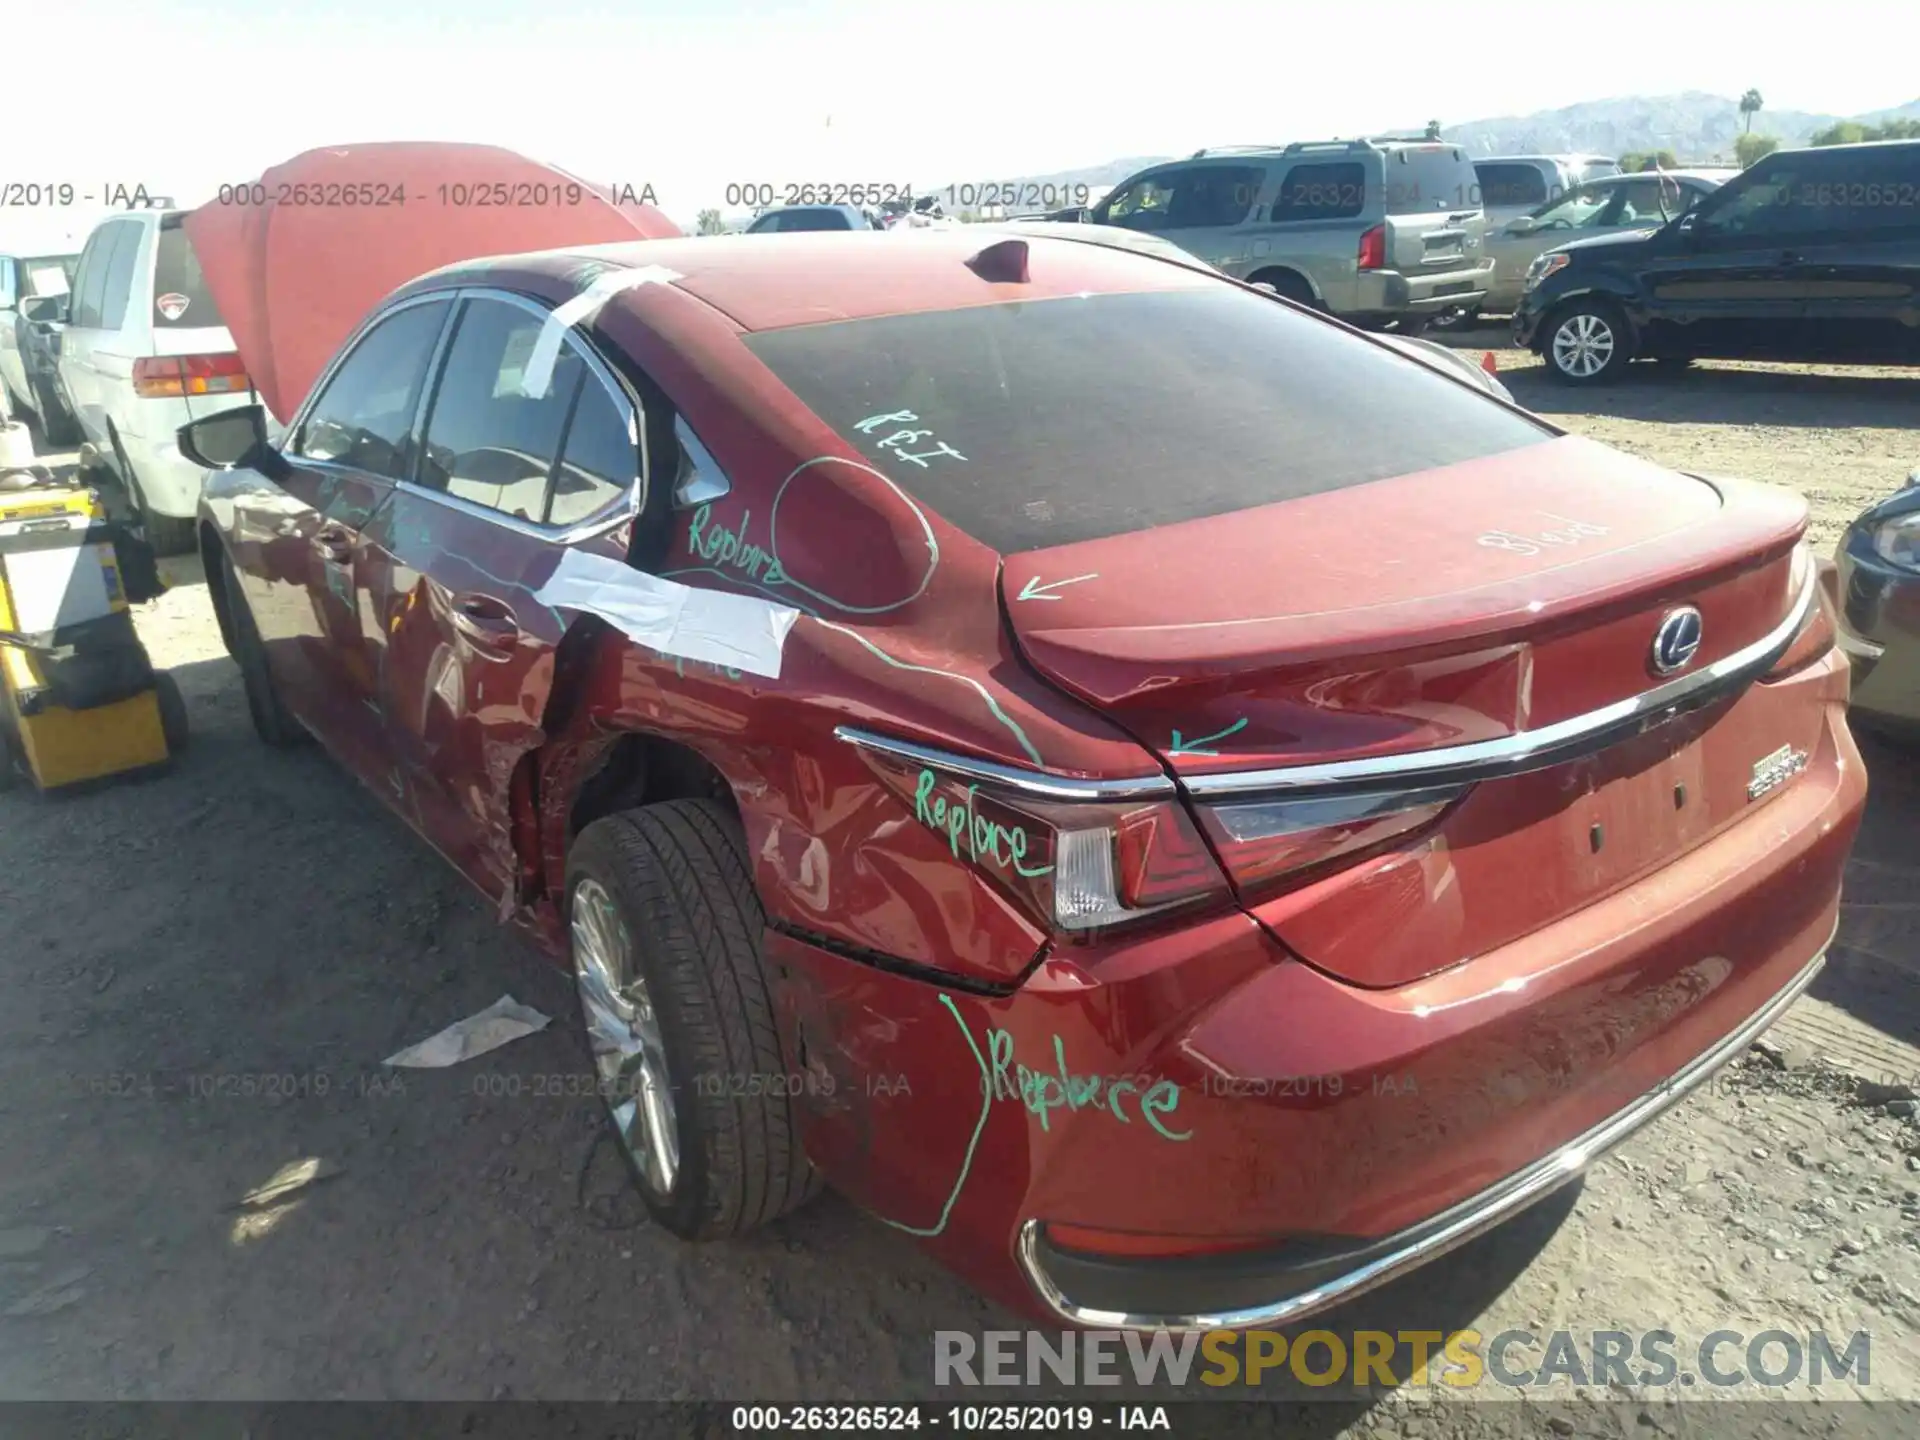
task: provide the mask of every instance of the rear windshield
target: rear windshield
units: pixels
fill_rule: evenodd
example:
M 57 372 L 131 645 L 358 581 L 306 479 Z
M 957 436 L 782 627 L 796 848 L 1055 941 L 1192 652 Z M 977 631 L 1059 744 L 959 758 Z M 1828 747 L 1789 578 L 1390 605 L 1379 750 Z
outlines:
M 1550 438 L 1552 432 L 1422 365 L 1255 292 L 1223 285 L 1165 292 L 1096 295 L 811 325 L 750 334 L 745 343 L 821 418 L 911 496 L 1002 554 L 1100 538 L 1310 495 L 1509 451 Z
M 158 244 L 153 294 L 152 324 L 161 329 L 214 327 L 224 325 L 205 283 L 198 260 L 181 225 L 184 216 L 170 215 L 162 219 Z
M 1514 163 L 1480 163 L 1474 167 L 1478 177 L 1480 200 L 1484 206 L 1524 206 L 1532 208 L 1561 197 L 1561 188 L 1556 184 L 1551 191 L 1546 177 L 1537 166 Z
M 1411 214 L 1481 207 L 1478 176 L 1465 151 L 1453 145 L 1407 145 L 1390 151 L 1384 157 L 1385 212 L 1389 214 Z

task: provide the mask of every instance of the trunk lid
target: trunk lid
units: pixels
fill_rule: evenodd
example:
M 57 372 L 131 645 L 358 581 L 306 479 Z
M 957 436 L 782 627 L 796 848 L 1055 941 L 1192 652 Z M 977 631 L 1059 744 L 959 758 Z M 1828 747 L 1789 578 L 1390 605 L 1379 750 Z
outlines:
M 1479 263 L 1482 251 L 1478 243 L 1486 227 L 1475 171 L 1465 152 L 1450 144 L 1400 146 L 1388 152 L 1384 158 L 1386 253 L 1389 268 L 1411 278 L 1467 268 Z
M 1278 820 L 1258 802 L 1314 796 L 1338 809 L 1357 793 L 1417 789 L 1439 778 L 1393 775 L 1425 752 L 1582 728 L 1594 714 L 1631 710 L 1638 697 L 1751 651 L 1790 619 L 1801 577 L 1791 557 L 1806 522 L 1803 501 L 1767 487 L 1687 478 L 1573 436 L 1503 454 L 1226 515 L 1007 557 L 1002 583 L 1012 630 L 1038 672 L 1124 724 L 1179 778 L 1246 904 L 1301 956 L 1361 985 L 1401 984 L 1528 932 L 1696 844 L 1735 812 L 1731 776 L 1760 756 L 1708 754 L 1713 709 L 1526 774 L 1488 772 L 1470 787 L 1425 792 L 1432 806 L 1383 812 L 1422 822 L 1414 828 L 1362 811 L 1347 816 L 1345 861 L 1305 867 L 1284 836 L 1303 825 L 1297 808 Z M 1439 876 L 1462 846 L 1535 882 L 1493 905 L 1467 906 Z M 1665 616 L 1688 605 L 1700 614 L 1697 654 L 1669 675 L 1655 669 L 1652 644 Z M 1676 763 L 1693 779 L 1691 808 L 1675 821 Z M 1335 766 L 1317 788 L 1291 789 L 1303 766 Z M 1246 783 L 1247 772 L 1294 771 L 1275 788 Z M 1354 761 L 1375 761 L 1372 779 L 1349 774 Z M 1442 918 L 1425 927 L 1408 922 L 1424 909 Z M 1594 823 L 1611 832 L 1598 850 L 1590 842 Z M 1397 835 L 1409 842 L 1369 857 Z

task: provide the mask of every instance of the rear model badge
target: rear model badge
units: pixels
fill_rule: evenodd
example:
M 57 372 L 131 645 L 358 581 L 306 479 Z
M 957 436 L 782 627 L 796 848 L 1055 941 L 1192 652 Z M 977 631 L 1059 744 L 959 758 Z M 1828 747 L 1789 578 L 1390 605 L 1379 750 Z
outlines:
M 1670 611 L 1662 618 L 1653 640 L 1651 660 L 1656 673 L 1669 674 L 1684 668 L 1696 655 L 1703 638 L 1703 622 L 1699 610 L 1687 605 Z
M 1754 764 L 1747 794 L 1750 801 L 1756 800 L 1778 787 L 1807 766 L 1809 757 L 1807 753 L 1787 744 Z

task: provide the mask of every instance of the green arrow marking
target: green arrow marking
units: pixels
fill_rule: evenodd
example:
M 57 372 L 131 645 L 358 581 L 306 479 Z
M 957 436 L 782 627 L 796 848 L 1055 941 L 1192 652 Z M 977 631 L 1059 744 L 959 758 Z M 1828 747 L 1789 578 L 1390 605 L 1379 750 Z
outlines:
M 1248 719 L 1242 718 L 1227 728 L 1214 734 L 1195 738 L 1191 741 L 1186 741 L 1178 729 L 1173 729 L 1169 754 L 1218 755 L 1218 751 L 1199 747 L 1231 736 L 1248 725 Z

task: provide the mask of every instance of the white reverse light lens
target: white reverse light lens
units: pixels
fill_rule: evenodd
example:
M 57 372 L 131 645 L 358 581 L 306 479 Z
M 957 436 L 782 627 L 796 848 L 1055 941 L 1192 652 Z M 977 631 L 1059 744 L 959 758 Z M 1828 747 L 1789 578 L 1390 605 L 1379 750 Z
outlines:
M 1060 831 L 1056 835 L 1053 887 L 1055 921 L 1065 930 L 1083 930 L 1117 922 L 1131 913 L 1122 905 L 1116 890 L 1113 831 L 1102 828 Z

